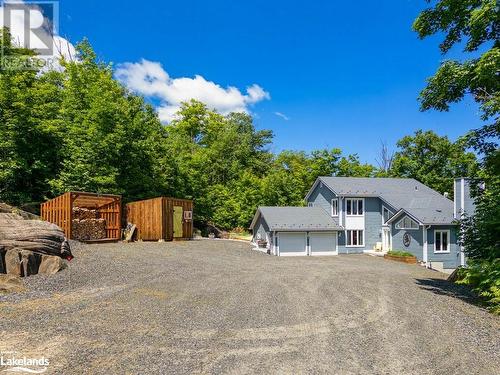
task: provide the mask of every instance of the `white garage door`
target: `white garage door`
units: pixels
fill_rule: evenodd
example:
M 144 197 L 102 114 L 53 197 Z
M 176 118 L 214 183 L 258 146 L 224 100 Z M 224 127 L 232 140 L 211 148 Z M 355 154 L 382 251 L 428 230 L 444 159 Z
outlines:
M 326 232 L 328 233 L 320 232 L 314 233 L 310 232 L 309 236 L 309 240 L 311 255 L 337 255 L 337 232 Z
M 306 246 L 306 232 L 301 232 L 285 233 L 281 232 L 283 233 L 279 233 L 279 244 L 278 242 L 280 256 L 302 256 L 307 255 Z

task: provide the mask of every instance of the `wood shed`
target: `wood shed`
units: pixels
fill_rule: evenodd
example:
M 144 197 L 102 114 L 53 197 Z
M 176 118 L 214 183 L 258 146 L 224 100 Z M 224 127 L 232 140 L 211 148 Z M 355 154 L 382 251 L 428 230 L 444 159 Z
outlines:
M 160 197 L 151 199 L 128 203 L 126 206 L 127 222 L 136 225 L 137 239 L 154 241 L 163 240 L 169 240 L 191 239 L 193 235 L 193 201 L 189 200 L 166 197 Z
M 41 204 L 41 217 L 45 220 L 55 224 L 62 228 L 67 238 L 87 242 L 95 242 L 121 239 L 121 196 L 117 195 L 82 192 L 68 192 L 64 194 Z

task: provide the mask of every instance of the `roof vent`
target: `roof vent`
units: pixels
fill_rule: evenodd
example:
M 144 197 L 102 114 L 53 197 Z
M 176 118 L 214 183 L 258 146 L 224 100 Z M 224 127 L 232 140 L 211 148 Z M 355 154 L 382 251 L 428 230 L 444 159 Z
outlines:
M 415 190 L 418 191 L 418 186 L 415 186 Z

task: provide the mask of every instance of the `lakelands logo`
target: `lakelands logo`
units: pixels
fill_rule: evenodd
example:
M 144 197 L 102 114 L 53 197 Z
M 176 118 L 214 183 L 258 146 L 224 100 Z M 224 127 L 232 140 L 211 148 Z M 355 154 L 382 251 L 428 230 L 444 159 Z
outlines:
M 46 372 L 50 363 L 48 358 L 43 357 L 32 358 L 24 356 L 20 357 L 16 356 L 16 352 L 0 352 L 0 372 L 16 373 L 22 373 L 41 374 Z

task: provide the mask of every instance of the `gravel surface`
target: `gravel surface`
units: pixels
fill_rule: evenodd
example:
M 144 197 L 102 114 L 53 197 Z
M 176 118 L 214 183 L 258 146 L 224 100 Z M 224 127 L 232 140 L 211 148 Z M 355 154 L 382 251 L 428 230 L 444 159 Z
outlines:
M 402 264 L 364 255 L 322 257 L 278 258 L 254 251 L 244 242 L 212 240 L 199 240 L 186 242 L 91 245 L 73 245 L 74 258 L 68 269 L 50 277 L 36 276 L 26 279 L 27 292 L 0 297 L 0 351 L 15 351 L 22 356 L 46 356 L 50 361 L 48 373 L 67 374 L 270 373 L 401 374 L 500 374 L 500 319 L 471 304 L 472 297 L 467 290 L 444 281 L 444 275 L 412 265 Z

